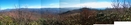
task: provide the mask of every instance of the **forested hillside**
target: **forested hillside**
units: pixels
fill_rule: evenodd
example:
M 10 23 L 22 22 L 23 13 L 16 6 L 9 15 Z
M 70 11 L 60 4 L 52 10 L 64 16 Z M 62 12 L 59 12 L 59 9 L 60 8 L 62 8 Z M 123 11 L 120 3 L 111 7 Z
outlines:
M 22 11 L 16 10 L 18 11 L 14 10 L 7 12 L 1 12 L 0 15 L 0 25 L 86 25 L 101 24 L 113 24 L 115 20 L 116 21 L 130 21 L 131 19 L 130 13 L 131 15 L 130 10 L 131 12 L 130 8 L 125 8 L 121 9 L 121 8 L 118 10 L 112 9 L 100 10 L 96 10 L 88 8 L 82 8 L 80 9 L 70 10 L 66 12 L 60 13 L 58 15 L 48 14 L 49 13 L 43 14 L 39 14 L 34 12 Z M 49 15 L 46 15 L 47 14 Z

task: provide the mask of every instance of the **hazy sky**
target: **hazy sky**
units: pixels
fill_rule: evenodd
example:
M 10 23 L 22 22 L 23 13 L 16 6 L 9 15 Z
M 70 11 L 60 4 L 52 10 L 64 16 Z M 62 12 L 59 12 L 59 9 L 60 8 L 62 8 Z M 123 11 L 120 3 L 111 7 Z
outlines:
M 0 0 L 0 5 L 1 9 L 6 9 L 10 8 L 8 9 L 15 8 L 28 8 L 26 7 L 31 8 L 58 8 L 63 7 L 61 8 L 66 7 L 84 7 L 97 8 L 101 8 L 112 7 L 111 4 L 112 4 L 112 0 Z

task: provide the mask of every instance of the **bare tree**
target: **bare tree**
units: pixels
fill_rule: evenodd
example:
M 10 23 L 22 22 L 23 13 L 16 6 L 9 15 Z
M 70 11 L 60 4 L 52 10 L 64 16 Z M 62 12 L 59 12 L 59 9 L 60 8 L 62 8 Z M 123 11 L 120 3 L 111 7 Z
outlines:
M 113 8 L 119 8 L 120 3 L 119 0 L 113 0 L 113 5 L 112 3 Z
M 126 8 L 130 7 L 131 5 L 129 0 L 113 0 L 113 5 L 112 3 L 113 8 Z M 124 2 L 119 2 L 122 1 Z M 121 3 L 121 4 L 120 5 L 120 3 Z M 121 6 L 122 6 L 123 7 L 121 7 Z
M 26 5 L 23 7 L 28 8 L 28 6 Z
M 119 12 L 123 12 L 125 9 L 126 8 L 131 8 L 130 0 L 113 0 L 113 4 L 112 5 L 115 10 Z M 118 9 L 119 8 L 121 9 Z
M 14 8 L 18 8 L 18 5 L 14 4 Z
M 127 8 L 126 0 L 124 0 L 122 6 L 123 8 Z
M 119 11 L 118 7 L 119 8 L 120 8 L 120 4 L 119 0 L 113 0 L 112 7 L 117 11 Z
M 131 6 L 130 2 L 131 2 L 130 0 L 112 0 L 114 1 L 112 5 L 115 10 L 119 13 L 124 14 L 124 12 L 128 10 L 129 7 L 129 10 L 131 10 Z M 121 9 L 118 9 L 119 8 Z
M 128 1 L 129 8 L 131 8 L 131 1 L 129 0 Z

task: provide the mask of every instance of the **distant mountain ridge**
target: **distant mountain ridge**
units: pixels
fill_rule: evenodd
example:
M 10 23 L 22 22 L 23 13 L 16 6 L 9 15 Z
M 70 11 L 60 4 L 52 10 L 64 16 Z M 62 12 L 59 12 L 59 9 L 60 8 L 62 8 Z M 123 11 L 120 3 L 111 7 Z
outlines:
M 75 8 L 77 9 L 73 8 L 20 8 L 18 9 L 11 9 L 1 10 L 0 12 L 7 12 L 15 10 L 26 11 L 32 12 L 40 14 L 49 13 L 54 14 L 58 14 L 67 12 L 72 11 L 70 12 L 80 11 L 82 9 L 80 8 Z M 92 10 L 98 10 L 96 9 L 89 9 Z
M 1 10 L 0 12 L 8 12 L 16 10 L 25 11 L 34 12 L 40 14 L 49 13 L 53 14 L 57 14 L 65 12 L 70 10 L 74 10 L 73 9 L 67 8 L 20 8 L 18 9 L 11 9 Z

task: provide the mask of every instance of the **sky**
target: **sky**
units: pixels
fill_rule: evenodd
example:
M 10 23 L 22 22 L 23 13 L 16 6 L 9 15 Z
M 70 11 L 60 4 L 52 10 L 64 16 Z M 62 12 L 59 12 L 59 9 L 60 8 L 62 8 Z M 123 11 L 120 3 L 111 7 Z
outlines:
M 60 8 L 73 7 L 84 7 L 97 8 L 105 8 L 110 7 L 108 8 L 112 7 L 111 3 L 112 5 L 112 0 L 0 0 L 0 8 L 3 9 L 7 9 L 20 8 Z M 122 3 L 122 0 L 121 1 Z

